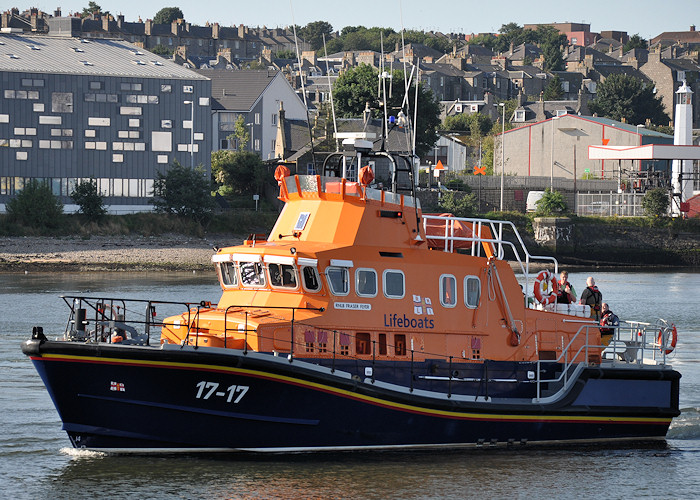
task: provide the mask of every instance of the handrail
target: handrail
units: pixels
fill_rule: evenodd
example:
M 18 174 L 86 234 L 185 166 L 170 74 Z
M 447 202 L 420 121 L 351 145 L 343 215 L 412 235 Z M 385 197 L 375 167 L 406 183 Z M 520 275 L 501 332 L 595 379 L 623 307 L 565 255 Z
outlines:
M 454 246 L 456 242 L 471 242 L 471 256 L 481 256 L 481 249 L 486 245 L 492 244 L 496 246 L 495 257 L 499 260 L 504 260 L 505 248 L 510 248 L 519 267 L 521 272 L 525 277 L 525 290 L 530 290 L 530 262 L 535 261 L 552 262 L 554 266 L 554 273 L 558 275 L 558 262 L 555 257 L 540 255 L 531 255 L 514 224 L 510 221 L 503 221 L 475 218 L 466 218 L 451 216 L 429 215 L 423 214 L 423 228 L 427 238 L 445 241 L 444 251 L 454 252 Z M 445 222 L 445 235 L 432 234 L 428 236 L 427 231 L 428 222 L 432 220 Z M 455 222 L 463 222 L 472 225 L 472 237 L 455 235 Z M 517 239 L 515 243 L 504 239 L 503 235 L 506 228 L 510 228 Z M 484 237 L 484 225 L 489 227 L 492 237 L 490 238 Z

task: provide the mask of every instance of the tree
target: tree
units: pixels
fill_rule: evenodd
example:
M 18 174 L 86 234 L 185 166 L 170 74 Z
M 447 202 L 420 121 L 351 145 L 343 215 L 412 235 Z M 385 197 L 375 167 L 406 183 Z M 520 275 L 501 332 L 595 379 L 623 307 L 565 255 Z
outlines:
M 493 126 L 493 122 L 488 116 L 481 113 L 475 113 L 471 114 L 459 114 L 446 117 L 443 126 L 444 131 L 464 132 L 468 132 L 471 137 L 483 137 L 489 133 Z
M 297 35 L 302 38 L 311 45 L 312 50 L 316 51 L 323 48 L 323 36 L 325 35 L 326 39 L 329 39 L 329 35 L 333 32 L 333 26 L 329 23 L 325 21 L 315 21 L 308 24 L 302 28 L 297 28 Z
M 184 19 L 184 15 L 179 7 L 164 7 L 156 13 L 153 19 L 154 24 L 170 24 L 174 21 L 180 19 Z
M 597 97 L 589 103 L 589 109 L 598 115 L 633 124 L 643 123 L 648 119 L 657 124 L 665 124 L 670 120 L 664 111 L 664 106 L 660 98 L 653 94 L 653 86 L 645 84 L 642 80 L 625 74 L 613 74 L 597 86 Z
M 81 18 L 86 18 L 91 16 L 95 13 L 99 13 L 102 16 L 108 16 L 110 15 L 109 11 L 103 11 L 100 5 L 93 1 L 89 1 L 88 6 L 84 8 L 81 14 Z
M 361 117 L 368 102 L 374 118 L 382 116 L 383 109 L 377 96 L 378 71 L 369 65 L 363 64 L 346 71 L 339 77 L 333 88 L 333 93 L 336 112 L 341 116 L 348 117 Z M 416 153 L 420 156 L 425 155 L 433 146 L 438 138 L 436 129 L 439 124 L 440 107 L 429 88 L 419 85 L 418 104 L 418 115 L 419 119 L 416 125 Z M 403 87 L 404 73 L 400 70 L 396 70 L 392 73 L 393 83 L 393 94 L 387 101 L 387 108 L 391 114 L 397 114 L 403 104 L 405 91 Z M 415 101 L 415 86 L 411 85 L 407 102 L 412 106 Z M 403 111 L 408 115 L 413 116 L 412 112 Z
M 83 181 L 76 185 L 70 196 L 73 201 L 80 207 L 79 212 L 83 214 L 90 220 L 98 220 L 108 213 L 103 203 L 103 198 L 98 189 L 96 181 L 93 179 Z
M 34 179 L 30 179 L 16 196 L 8 201 L 6 205 L 6 210 L 10 220 L 23 225 L 39 229 L 43 229 L 57 227 L 63 212 L 63 205 L 59 199 L 54 195 L 48 183 Z
M 214 206 L 214 202 L 210 192 L 211 188 L 211 182 L 206 176 L 204 169 L 201 165 L 193 169 L 182 165 L 175 159 L 166 173 L 158 172 L 153 191 L 154 198 L 152 202 L 156 212 L 176 214 L 181 217 L 190 217 L 200 223 L 205 222 L 210 216 Z
M 561 192 L 555 191 L 551 191 L 550 188 L 546 188 L 545 192 L 541 199 L 536 202 L 537 208 L 535 214 L 537 216 L 551 216 L 561 214 L 566 212 L 568 208 L 563 196 Z
M 544 100 L 547 101 L 559 100 L 563 95 L 561 80 L 559 76 L 555 75 L 550 81 L 544 91 L 543 96 Z
M 647 49 L 647 40 L 641 38 L 639 34 L 635 34 L 630 37 L 628 41 L 624 44 L 623 49 L 624 52 L 627 52 L 635 48 Z
M 239 151 L 219 150 L 212 153 L 212 173 L 216 182 L 220 186 L 219 191 L 221 195 L 237 195 L 260 194 L 266 173 L 262 161 L 258 155 L 249 151 Z
M 668 210 L 670 203 L 668 191 L 662 188 L 658 188 L 647 191 L 642 199 L 642 207 L 646 215 L 652 217 L 659 217 L 668 215 Z
M 238 147 L 236 149 L 240 151 L 245 150 L 250 140 L 250 135 L 246 126 L 244 117 L 243 115 L 239 115 L 234 124 L 234 132 L 227 137 L 228 141 L 235 140 Z
M 564 70 L 564 62 L 561 47 L 569 44 L 566 35 L 562 34 L 554 27 L 541 25 L 536 29 L 536 38 L 539 43 L 542 50 L 542 54 L 544 61 L 543 69 L 546 71 L 560 71 Z
M 458 217 L 470 217 L 476 214 L 478 207 L 477 197 L 473 194 L 465 194 L 448 191 L 443 193 L 442 193 L 440 202 L 439 203 L 440 209 L 453 214 Z
M 173 54 L 173 50 L 161 44 L 159 44 L 149 50 L 153 53 L 167 58 Z

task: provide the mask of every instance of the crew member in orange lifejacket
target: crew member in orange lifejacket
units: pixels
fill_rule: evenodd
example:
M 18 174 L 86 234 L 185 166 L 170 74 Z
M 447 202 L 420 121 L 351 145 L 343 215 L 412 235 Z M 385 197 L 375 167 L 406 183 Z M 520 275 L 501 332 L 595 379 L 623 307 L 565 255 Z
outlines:
M 576 299 L 575 300 L 576 293 L 573 286 L 568 282 L 568 272 L 563 270 L 560 274 L 560 279 L 558 285 L 557 303 L 570 304 L 575 303 Z
M 580 304 L 591 306 L 591 317 L 599 321 L 601 317 L 602 294 L 595 285 L 594 277 L 587 277 L 587 285 L 582 294 L 580 300 Z

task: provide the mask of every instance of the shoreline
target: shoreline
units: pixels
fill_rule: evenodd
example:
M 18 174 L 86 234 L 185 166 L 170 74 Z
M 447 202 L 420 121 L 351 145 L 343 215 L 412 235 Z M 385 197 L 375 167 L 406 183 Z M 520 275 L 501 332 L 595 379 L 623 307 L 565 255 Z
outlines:
M 201 238 L 171 235 L 154 237 L 96 236 L 85 239 L 70 237 L 0 237 L 0 272 L 9 273 L 58 272 L 93 272 L 106 271 L 110 272 L 149 271 L 189 271 L 214 270 L 210 259 L 214 253 L 213 246 L 231 246 L 241 244 L 244 239 L 238 236 L 214 235 Z
M 169 234 L 149 237 L 107 236 L 93 236 L 89 238 L 69 237 L 0 237 L 0 273 L 69 272 L 147 272 L 158 271 L 181 272 L 202 271 L 213 272 L 212 256 L 215 252 L 213 248 L 240 245 L 245 238 L 237 235 L 211 235 L 201 238 Z M 695 266 L 653 264 L 647 265 L 628 262 L 616 262 L 584 259 L 563 255 L 558 257 L 559 267 L 569 269 L 613 269 L 623 271 L 662 271 L 670 269 L 697 270 Z M 537 272 L 548 266 L 538 263 L 533 263 L 530 270 Z M 518 264 L 512 264 L 516 273 L 520 270 Z

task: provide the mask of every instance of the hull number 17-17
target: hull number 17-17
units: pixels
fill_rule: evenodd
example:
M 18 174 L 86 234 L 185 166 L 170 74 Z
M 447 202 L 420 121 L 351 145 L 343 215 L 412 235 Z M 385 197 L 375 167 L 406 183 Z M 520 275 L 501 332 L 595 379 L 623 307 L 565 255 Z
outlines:
M 216 382 L 201 381 L 195 385 L 198 389 L 196 396 L 197 399 L 210 399 L 212 396 L 217 397 L 225 398 L 227 402 L 239 403 L 249 389 L 249 386 L 244 386 L 232 385 L 224 390 L 218 391 L 220 384 Z

